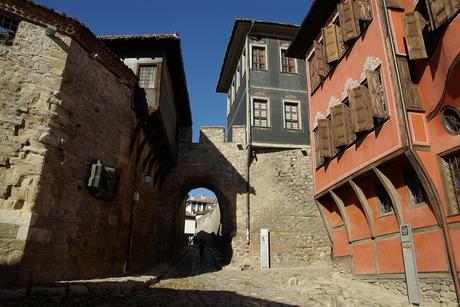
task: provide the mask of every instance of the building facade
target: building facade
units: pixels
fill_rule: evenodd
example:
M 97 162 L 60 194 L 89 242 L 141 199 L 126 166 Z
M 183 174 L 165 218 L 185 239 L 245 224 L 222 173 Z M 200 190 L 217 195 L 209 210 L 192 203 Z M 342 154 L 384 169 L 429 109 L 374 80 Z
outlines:
M 3 106 L 0 118 L 0 267 L 0 283 L 28 282 L 118 275 L 128 270 L 143 267 L 157 255 L 154 243 L 160 229 L 155 219 L 157 207 L 151 196 L 155 192 L 163 174 L 173 165 L 177 155 L 174 148 L 176 134 L 169 131 L 191 124 L 190 113 L 183 111 L 188 109 L 187 92 L 177 37 L 168 37 L 178 66 L 170 65 L 157 76 L 173 75 L 172 87 L 158 91 L 158 109 L 136 108 L 146 102 L 146 91 L 139 99 L 139 88 L 148 88 L 152 79 L 149 74 L 139 79 L 115 54 L 115 47 L 111 50 L 87 28 L 76 20 L 29 1 L 7 0 L 0 2 L 0 102 Z M 169 59 L 163 43 L 150 37 L 151 43 L 144 53 L 160 53 Z M 131 40 L 122 40 L 127 46 Z M 167 116 L 168 121 L 159 121 Z
M 405 268 L 400 233 L 400 226 L 409 225 L 412 231 L 412 243 L 419 280 L 425 285 L 437 278 L 438 283 L 450 285 L 444 293 L 430 292 L 431 287 L 422 287 L 425 299 L 441 302 L 446 298 L 455 302 L 455 290 L 458 298 L 458 274 L 460 266 L 459 163 L 460 136 L 459 123 L 460 94 L 455 85 L 460 77 L 460 41 L 457 34 L 460 26 L 458 1 L 416 1 L 350 0 L 346 1 L 314 1 L 288 51 L 288 56 L 307 59 L 311 143 L 315 150 L 313 162 L 315 198 L 333 244 L 334 258 L 351 257 L 353 273 L 363 278 L 387 277 L 404 279 Z
M 308 143 L 308 107 L 304 81 L 305 77 L 304 60 L 289 58 L 285 56 L 288 47 L 298 28 L 297 26 L 268 22 L 239 19 L 235 22 L 222 67 L 217 87 L 217 92 L 227 93 L 227 139 L 232 140 L 232 127 L 237 126 L 252 127 L 246 131 L 253 147 L 278 147 L 295 148 L 306 147 Z

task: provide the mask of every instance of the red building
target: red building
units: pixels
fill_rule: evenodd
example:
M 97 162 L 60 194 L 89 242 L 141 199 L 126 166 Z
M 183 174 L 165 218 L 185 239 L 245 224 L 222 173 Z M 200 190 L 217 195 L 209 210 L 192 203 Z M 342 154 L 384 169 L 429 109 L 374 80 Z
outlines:
M 315 149 L 313 162 L 315 199 L 332 240 L 334 257 L 351 257 L 353 274 L 365 278 L 404 278 L 405 271 L 399 230 L 401 225 L 409 223 L 412 233 L 416 267 L 420 280 L 427 278 L 447 281 L 451 284 L 449 297 L 455 297 L 453 289 L 459 294 L 458 273 L 460 266 L 460 54 L 459 0 L 369 0 L 321 1 L 315 0 L 312 5 L 288 51 L 288 56 L 307 59 L 307 66 L 311 143 Z

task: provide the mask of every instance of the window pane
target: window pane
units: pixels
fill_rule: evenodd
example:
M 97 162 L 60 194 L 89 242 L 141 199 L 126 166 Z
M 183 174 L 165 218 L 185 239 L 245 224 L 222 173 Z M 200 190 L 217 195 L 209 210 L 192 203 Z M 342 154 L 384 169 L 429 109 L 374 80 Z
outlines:
M 253 46 L 252 49 L 252 57 L 253 61 L 252 66 L 253 69 L 257 69 L 264 70 L 265 68 L 265 47 L 261 47 Z
M 154 88 L 155 86 L 155 78 L 156 66 L 154 65 L 148 65 L 143 66 L 139 66 L 139 87 L 142 88 Z

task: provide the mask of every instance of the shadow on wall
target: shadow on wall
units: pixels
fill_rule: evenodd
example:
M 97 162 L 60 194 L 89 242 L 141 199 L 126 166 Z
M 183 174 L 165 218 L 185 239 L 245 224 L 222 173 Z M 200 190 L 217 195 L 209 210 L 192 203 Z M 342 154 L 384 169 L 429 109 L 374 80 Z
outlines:
M 220 244 L 224 253 L 225 264 L 229 264 L 232 257 L 231 243 L 234 236 L 245 233 L 244 217 L 246 212 L 245 203 L 237 204 L 237 200 L 246 200 L 247 182 L 244 177 L 246 164 L 246 151 L 238 149 L 236 143 L 224 143 L 224 128 L 215 127 L 207 129 L 206 133 L 201 132 L 200 143 L 180 143 L 178 164 L 167 176 L 161 188 L 161 200 L 162 213 L 158 215 L 158 228 L 155 236 L 157 239 L 153 248 L 157 251 L 158 259 L 155 261 L 164 261 L 181 251 L 183 247 L 183 233 L 174 233 L 175 225 L 184 223 L 184 216 L 177 214 L 177 210 L 181 210 L 184 198 L 190 190 L 200 187 L 206 188 L 214 192 L 217 197 L 221 214 L 221 232 L 222 236 Z M 243 223 L 237 220 L 237 210 L 243 219 Z M 172 238 L 167 241 L 163 238 Z

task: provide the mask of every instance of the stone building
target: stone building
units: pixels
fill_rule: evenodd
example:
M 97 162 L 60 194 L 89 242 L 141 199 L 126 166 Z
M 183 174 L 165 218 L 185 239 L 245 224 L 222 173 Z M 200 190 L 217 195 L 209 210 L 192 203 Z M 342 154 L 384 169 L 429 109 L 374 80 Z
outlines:
M 314 195 L 332 241 L 334 258 L 349 257 L 355 277 L 373 280 L 377 278 L 385 285 L 406 291 L 405 280 L 411 301 L 417 302 L 419 287 L 424 301 L 446 302 L 458 300 L 459 290 L 458 274 L 460 265 L 459 203 L 460 96 L 458 91 L 460 46 L 458 37 L 460 22 L 458 15 L 459 1 L 421 1 L 347 0 L 343 1 L 314 1 L 288 51 L 288 56 L 307 59 L 311 141 L 314 151 Z
M 258 266 L 260 261 L 259 245 L 260 229 L 270 229 L 270 252 L 271 266 L 304 266 L 316 260 L 326 260 L 329 254 L 329 246 L 312 197 L 312 187 L 308 130 L 308 107 L 305 82 L 304 60 L 285 57 L 287 49 L 299 26 L 263 21 L 237 19 L 234 25 L 223 62 L 217 86 L 217 92 L 227 93 L 227 140 L 239 144 L 244 151 L 241 174 L 246 182 L 244 207 L 236 209 L 244 218 L 243 229 L 239 228 L 233 241 L 236 258 L 232 261 Z M 234 131 L 239 131 L 240 135 L 235 135 Z
M 152 195 L 169 169 L 177 162 L 176 130 L 191 124 L 187 91 L 183 70 L 179 39 L 176 35 L 147 37 L 148 45 L 131 50 L 138 57 L 144 56 L 163 69 L 156 71 L 154 100 L 150 94 L 151 70 L 146 70 L 138 83 L 137 71 L 131 71 L 115 53 L 123 46 L 130 48 L 137 43 L 137 37 L 99 39 L 87 28 L 76 20 L 29 1 L 5 0 L 0 2 L 0 102 L 2 106 L 0 121 L 0 279 L 4 282 L 26 282 L 114 275 L 145 265 L 154 258 L 153 241 L 158 231 L 158 221 L 152 217 L 157 209 L 152 201 Z
M 232 126 L 246 126 L 247 137 L 250 141 L 251 147 L 270 148 L 298 148 L 305 147 L 309 144 L 308 131 L 308 107 L 306 94 L 304 60 L 285 57 L 288 46 L 298 30 L 298 26 L 264 21 L 258 21 L 239 19 L 235 22 L 223 62 L 216 92 L 227 93 L 227 139 L 232 141 Z

